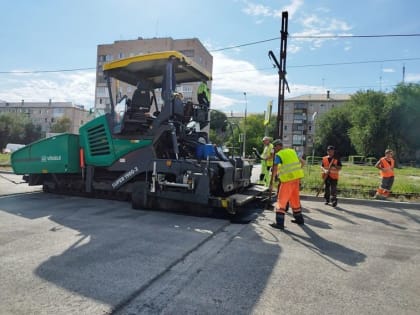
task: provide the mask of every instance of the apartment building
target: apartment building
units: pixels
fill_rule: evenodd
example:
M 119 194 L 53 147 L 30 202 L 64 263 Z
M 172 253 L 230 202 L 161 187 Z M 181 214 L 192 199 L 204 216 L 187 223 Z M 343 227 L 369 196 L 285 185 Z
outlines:
M 97 66 L 96 77 L 95 100 L 95 110 L 108 112 L 110 108 L 110 101 L 107 84 L 103 72 L 103 64 L 123 58 L 155 52 L 172 50 L 181 52 L 201 66 L 211 74 L 212 72 L 213 60 L 212 56 L 197 38 L 185 39 L 173 39 L 169 37 L 144 39 L 140 37 L 135 40 L 118 40 L 111 44 L 102 44 L 97 46 Z M 182 93 L 185 101 L 190 101 L 197 103 L 196 97 L 198 84 L 183 84 L 176 89 Z M 112 93 L 115 101 L 116 94 L 131 96 L 134 91 L 135 87 L 122 83 L 117 87 L 116 82 L 112 82 Z M 157 102 L 161 105 L 160 93 L 157 93 Z M 211 88 L 210 82 L 209 87 Z
M 300 153 L 310 154 L 314 146 L 315 125 L 317 120 L 324 114 L 333 108 L 344 105 L 346 101 L 350 100 L 351 94 L 332 94 L 328 91 L 324 94 L 308 94 L 286 99 L 284 102 L 283 125 L 283 144 L 287 147 L 293 147 L 296 151 Z M 229 121 L 237 123 L 244 118 L 244 112 L 225 112 Z M 248 113 L 248 115 L 256 114 L 258 113 Z M 272 114 L 277 117 L 277 112 Z
M 68 117 L 71 122 L 70 132 L 73 133 L 78 134 L 80 126 L 89 121 L 92 117 L 89 111 L 85 109 L 83 105 L 75 105 L 71 102 L 54 102 L 50 100 L 46 102 L 27 102 L 23 100 L 20 102 L 12 102 L 0 101 L 0 113 L 7 113 L 26 114 L 31 120 L 34 125 L 40 125 L 42 129 L 42 132 L 49 133 L 53 124 L 59 119 L 63 117 Z
M 314 139 L 316 120 L 324 114 L 333 108 L 344 105 L 350 99 L 351 95 L 347 94 L 332 94 L 328 91 L 324 94 L 309 94 L 287 99 L 284 101 L 283 144 L 288 147 L 293 147 L 300 153 L 310 154 L 314 145 Z

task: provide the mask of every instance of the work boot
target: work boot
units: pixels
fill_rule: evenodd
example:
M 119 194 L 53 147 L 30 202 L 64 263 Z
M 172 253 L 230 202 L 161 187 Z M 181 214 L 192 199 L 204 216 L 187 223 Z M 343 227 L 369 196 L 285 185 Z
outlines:
M 328 205 L 330 201 L 326 199 L 325 201 L 325 205 Z
M 277 229 L 284 230 L 284 214 L 282 213 L 276 213 L 276 223 L 271 223 L 270 226 Z
M 335 207 L 337 206 L 338 201 L 336 198 L 332 200 L 332 206 Z
M 294 218 L 295 219 L 290 222 L 300 225 L 304 225 L 304 220 L 303 216 L 301 212 L 298 213 L 295 213 L 293 214 Z

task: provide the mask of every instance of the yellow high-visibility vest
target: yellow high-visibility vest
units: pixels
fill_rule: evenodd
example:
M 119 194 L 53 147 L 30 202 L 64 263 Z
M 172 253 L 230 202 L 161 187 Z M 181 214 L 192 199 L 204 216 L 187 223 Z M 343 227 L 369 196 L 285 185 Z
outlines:
M 269 143 L 266 147 L 265 145 L 262 153 L 262 155 L 261 153 L 262 158 L 266 159 L 266 166 L 270 167 L 273 166 L 273 159 L 271 158 L 269 158 L 273 150 L 273 144 Z
M 304 176 L 304 173 L 299 159 L 295 150 L 288 148 L 279 151 L 277 154 L 283 163 L 278 165 L 278 171 L 279 177 L 281 182 L 286 182 L 305 177 Z

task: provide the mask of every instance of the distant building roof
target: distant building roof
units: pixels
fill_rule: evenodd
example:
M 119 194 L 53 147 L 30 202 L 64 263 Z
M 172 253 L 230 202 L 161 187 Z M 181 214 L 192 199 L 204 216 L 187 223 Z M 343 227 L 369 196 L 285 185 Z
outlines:
M 285 99 L 285 101 L 335 101 L 333 100 L 339 101 L 343 101 L 350 100 L 351 96 L 351 94 L 337 94 L 329 93 L 329 96 L 326 92 L 325 94 L 307 94 L 289 98 Z
M 83 105 L 78 105 L 74 104 L 71 102 L 47 102 L 49 101 L 43 102 L 14 102 L 0 101 L 0 107 L 13 107 L 34 108 L 44 108 L 49 106 L 55 108 L 63 107 L 68 108 L 74 108 L 85 109 Z

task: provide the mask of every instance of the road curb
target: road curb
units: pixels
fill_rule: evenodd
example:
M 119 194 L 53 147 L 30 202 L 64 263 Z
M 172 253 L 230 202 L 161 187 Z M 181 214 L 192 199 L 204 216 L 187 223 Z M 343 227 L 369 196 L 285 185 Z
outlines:
M 399 202 L 393 201 L 372 200 L 366 199 L 343 198 L 339 198 L 339 203 L 348 204 L 355 204 L 372 206 L 383 207 L 387 207 L 408 208 L 413 209 L 420 210 L 420 203 Z M 308 195 L 301 195 L 301 200 L 314 201 L 314 202 L 318 201 L 323 203 L 324 201 L 323 197 L 319 197 Z

